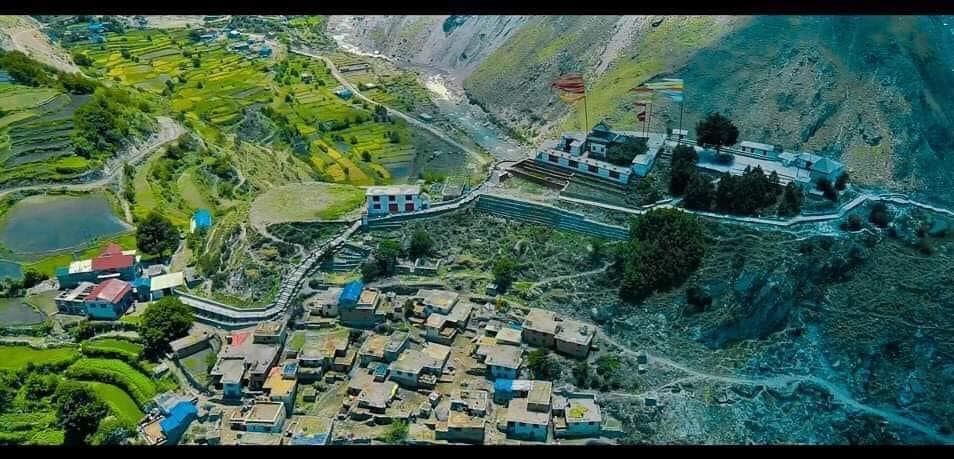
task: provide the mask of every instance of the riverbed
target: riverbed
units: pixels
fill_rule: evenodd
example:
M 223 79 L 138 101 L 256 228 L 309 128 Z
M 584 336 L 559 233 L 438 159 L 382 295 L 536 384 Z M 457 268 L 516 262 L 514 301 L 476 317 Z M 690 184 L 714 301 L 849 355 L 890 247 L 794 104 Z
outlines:
M 0 222 L 0 242 L 17 255 L 51 252 L 80 246 L 102 237 L 115 235 L 125 231 L 129 228 L 115 215 L 106 196 L 100 193 L 79 196 L 61 196 L 39 195 L 31 196 L 18 202 L 5 214 Z

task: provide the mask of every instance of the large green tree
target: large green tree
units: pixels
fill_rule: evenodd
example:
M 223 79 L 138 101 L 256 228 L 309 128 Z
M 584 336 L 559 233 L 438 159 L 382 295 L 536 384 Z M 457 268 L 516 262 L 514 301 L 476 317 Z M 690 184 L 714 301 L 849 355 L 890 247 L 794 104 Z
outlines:
M 427 231 L 420 229 L 414 232 L 412 236 L 409 248 L 409 253 L 412 258 L 423 257 L 429 255 L 433 249 L 433 240 Z
M 670 180 L 669 189 L 673 195 L 680 195 L 685 191 L 687 186 L 693 175 L 697 174 L 696 167 L 698 156 L 694 148 L 686 145 L 678 145 L 673 150 L 671 162 Z
M 146 345 L 147 350 L 152 353 L 160 353 L 167 350 L 169 342 L 186 335 L 194 322 L 194 318 L 191 308 L 183 303 L 177 297 L 167 296 L 154 303 L 150 304 L 142 315 L 140 329 L 140 333 Z
M 632 163 L 633 159 L 638 155 L 646 152 L 648 148 L 645 139 L 629 138 L 623 142 L 613 144 L 607 150 L 607 161 L 613 164 L 624 167 L 629 167 Z
M 146 253 L 163 256 L 167 253 L 175 251 L 179 243 L 179 233 L 175 227 L 167 218 L 155 211 L 151 211 L 146 218 L 139 223 L 136 234 L 137 246 L 140 250 Z
M 711 183 L 703 176 L 696 172 L 691 175 L 691 178 L 687 187 L 684 199 L 684 203 L 687 208 L 699 210 L 709 210 L 714 194 L 714 189 Z
M 492 270 L 493 277 L 499 291 L 505 291 L 513 281 L 517 270 L 517 265 L 515 261 L 509 257 L 504 256 L 495 260 Z
M 699 267 L 705 252 L 705 242 L 703 229 L 694 215 L 675 209 L 655 209 L 630 221 L 630 240 L 619 252 L 617 261 L 622 273 L 620 292 L 622 297 L 632 300 L 639 300 L 656 291 L 664 291 L 682 283 Z
M 64 381 L 57 387 L 53 400 L 56 408 L 58 424 L 65 430 L 64 444 L 73 445 L 85 444 L 89 436 L 97 430 L 100 420 L 108 414 L 108 408 L 92 391 L 87 385 L 72 381 Z
M 726 117 L 717 112 L 709 115 L 704 119 L 698 122 L 696 128 L 697 141 L 699 145 L 708 148 L 715 148 L 717 152 L 721 154 L 721 148 L 727 146 L 732 146 L 737 142 L 739 134 L 738 128 Z

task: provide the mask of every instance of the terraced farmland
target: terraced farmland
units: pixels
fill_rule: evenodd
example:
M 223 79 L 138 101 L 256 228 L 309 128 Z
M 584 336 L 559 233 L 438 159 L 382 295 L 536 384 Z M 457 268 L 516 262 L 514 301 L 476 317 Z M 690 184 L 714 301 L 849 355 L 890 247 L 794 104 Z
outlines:
M 48 181 L 64 180 L 83 174 L 95 165 L 88 160 L 75 155 L 71 136 L 74 129 L 72 113 L 90 99 L 89 95 L 72 95 L 61 93 L 49 88 L 35 88 L 7 83 L 0 83 L 0 106 L 5 114 L 0 121 L 0 184 L 33 181 Z

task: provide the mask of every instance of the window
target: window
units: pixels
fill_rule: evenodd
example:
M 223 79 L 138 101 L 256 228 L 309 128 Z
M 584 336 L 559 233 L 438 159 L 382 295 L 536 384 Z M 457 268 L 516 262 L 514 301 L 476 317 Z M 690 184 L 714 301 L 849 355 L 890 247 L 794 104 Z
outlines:
M 556 155 L 550 154 L 549 157 L 549 161 L 552 162 L 556 163 L 560 160 L 559 159 Z
M 380 196 L 375 195 L 374 197 L 373 195 L 373 201 L 377 202 L 380 201 Z
M 405 200 L 409 201 L 413 200 L 413 195 L 409 194 L 408 194 L 406 195 L 405 196 Z
M 569 160 L 568 165 L 572 168 L 577 168 L 578 166 L 578 161 L 573 160 Z
M 598 169 L 597 167 L 593 165 L 589 165 L 588 167 L 588 171 L 595 174 L 598 173 Z
M 619 177 L 619 173 L 616 171 L 609 171 L 609 175 L 611 178 L 618 179 Z
M 415 210 L 414 206 L 415 207 L 413 203 L 411 202 L 412 203 L 407 203 L 406 202 L 404 211 L 413 211 Z
M 396 196 L 392 195 L 388 195 L 389 201 L 394 201 L 396 200 Z
M 379 210 L 380 208 L 381 210 L 381 205 L 378 203 L 377 203 L 373 205 L 373 209 Z
M 393 204 L 389 204 L 388 208 L 389 212 L 397 212 L 398 210 L 398 206 L 399 205 L 391 203 Z

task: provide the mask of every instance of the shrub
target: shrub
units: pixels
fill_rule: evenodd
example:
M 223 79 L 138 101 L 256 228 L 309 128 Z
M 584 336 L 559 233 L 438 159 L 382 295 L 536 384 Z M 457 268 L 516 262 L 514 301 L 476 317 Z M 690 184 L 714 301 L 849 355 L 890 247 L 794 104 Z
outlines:
M 869 221 L 875 225 L 882 228 L 887 227 L 891 220 L 891 216 L 887 207 L 883 202 L 879 202 L 873 205 L 869 215 Z
M 630 224 L 630 241 L 618 252 L 617 265 L 621 269 L 622 277 L 620 295 L 628 299 L 640 299 L 655 291 L 664 291 L 685 281 L 700 265 L 705 252 L 705 241 L 702 227 L 693 215 L 674 209 L 655 209 L 639 217 L 632 220 Z

